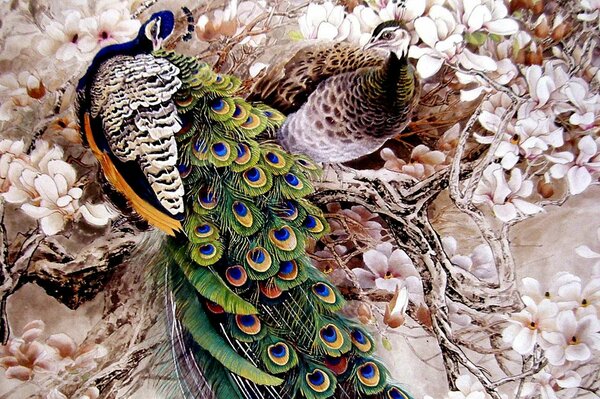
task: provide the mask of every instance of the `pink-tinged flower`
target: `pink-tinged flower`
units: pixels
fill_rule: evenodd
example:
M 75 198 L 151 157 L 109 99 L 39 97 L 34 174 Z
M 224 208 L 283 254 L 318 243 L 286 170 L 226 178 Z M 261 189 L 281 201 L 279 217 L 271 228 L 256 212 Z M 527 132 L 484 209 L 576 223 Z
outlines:
M 41 78 L 35 73 L 27 71 L 23 71 L 17 74 L 13 73 L 5 73 L 0 76 L 0 121 L 8 121 L 18 116 L 17 111 L 28 110 L 45 95 L 46 90 Z
M 584 316 L 579 321 L 571 310 L 566 310 L 560 312 L 556 318 L 556 327 L 557 331 L 542 331 L 542 338 L 546 341 L 545 350 L 545 354 L 550 364 L 558 366 L 564 365 L 566 361 L 575 361 L 584 362 L 591 358 L 593 350 L 600 350 L 600 322 L 596 316 L 591 314 Z
M 71 144 L 81 144 L 81 136 L 79 130 L 78 125 L 73 115 L 70 114 L 65 116 L 58 118 L 52 122 L 48 128 L 47 132 L 53 136 L 61 138 L 65 140 Z
M 501 159 L 501 163 L 504 168 L 508 170 L 512 169 L 521 158 L 531 161 L 535 160 L 551 148 L 558 148 L 564 144 L 563 129 L 555 125 L 553 116 L 551 117 L 544 112 L 538 109 L 532 109 L 533 103 L 529 102 L 522 105 L 518 111 L 516 124 L 510 123 L 506 125 L 505 133 L 503 133 L 502 140 L 495 151 L 494 155 Z M 479 119 L 485 121 L 486 125 L 493 126 L 500 123 L 496 116 L 486 113 L 484 117 Z M 490 144 L 493 140 L 494 136 L 482 136 L 478 135 L 477 139 L 479 143 Z
M 47 235 L 53 235 L 63 230 L 68 220 L 76 220 L 81 214 L 88 223 L 98 226 L 106 225 L 115 215 L 103 204 L 87 204 L 80 208 L 79 200 L 83 192 L 81 188 L 77 186 L 77 179 L 76 172 L 73 166 L 62 160 L 63 154 L 62 150 L 56 146 L 51 148 L 46 141 L 37 141 L 35 149 L 27 159 L 12 163 L 7 172 L 8 190 L 1 194 L 7 202 L 19 205 L 21 210 L 29 216 L 39 221 L 41 230 Z
M 42 55 L 49 56 L 53 56 L 60 61 L 70 61 L 74 60 L 85 61 L 93 56 L 93 52 L 96 47 L 96 43 L 89 39 L 83 40 L 88 33 L 85 29 L 92 19 L 82 17 L 78 11 L 70 10 L 66 15 L 64 25 L 56 21 L 52 21 L 44 28 L 47 37 L 42 38 L 37 45 L 37 49 Z
M 381 224 L 375 220 L 377 216 L 367 210 L 364 206 L 358 205 L 351 206 L 351 209 L 342 208 L 339 203 L 333 203 L 327 205 L 328 212 L 340 215 L 347 220 L 346 227 L 333 217 L 329 219 L 331 234 L 345 239 L 348 235 L 366 238 L 370 237 L 377 242 L 381 241 L 383 228 Z
M 471 0 L 467 1 L 449 0 L 449 4 L 455 11 L 460 22 L 466 27 L 468 32 L 473 33 L 482 30 L 499 35 L 511 35 L 519 31 L 519 25 L 513 18 L 507 18 L 508 12 L 503 0 Z
M 559 296 L 558 291 L 562 286 L 581 281 L 579 277 L 567 272 L 562 271 L 554 275 L 549 286 L 542 286 L 538 280 L 528 277 L 522 279 L 522 285 L 519 291 L 522 297 L 528 297 L 532 301 L 538 304 L 545 300 L 550 300 L 555 302 Z
M 579 245 L 574 251 L 581 257 L 589 259 L 597 259 L 596 265 L 600 265 L 600 250 L 595 250 L 586 245 Z M 600 243 L 600 228 L 598 228 L 596 234 L 597 243 Z
M 349 39 L 354 42 L 358 43 L 360 46 L 364 46 L 369 41 L 374 30 L 383 20 L 382 19 L 373 8 L 361 4 L 354 8 L 352 14 L 348 15 L 348 18 L 352 21 L 351 27 L 352 27 Z
M 86 48 L 90 47 L 95 48 L 97 46 L 102 47 L 113 44 L 125 42 L 133 38 L 137 33 L 140 27 L 140 21 L 130 18 L 127 12 L 116 10 L 118 9 L 110 9 L 101 13 L 98 17 L 94 18 L 86 19 L 85 29 L 86 33 L 80 40 L 82 45 Z
M 392 299 L 388 305 L 387 303 L 384 318 L 384 323 L 392 328 L 396 328 L 401 326 L 404 324 L 406 315 L 406 310 L 408 306 L 409 297 L 408 290 L 405 286 L 401 288 L 397 285 L 395 293 Z
M 409 50 L 409 57 L 418 59 L 417 70 L 421 78 L 427 78 L 436 74 L 445 62 L 452 64 L 459 64 L 467 70 L 475 70 L 487 72 L 495 71 L 497 67 L 496 63 L 491 57 L 475 54 L 465 48 L 463 35 L 465 27 L 457 22 L 455 18 L 449 10 L 439 5 L 433 5 L 427 16 L 417 18 L 414 22 L 416 32 L 426 47 L 411 46 Z
M 85 391 L 83 396 L 82 396 L 78 399 L 96 399 L 99 397 L 100 393 L 99 389 L 96 387 L 90 387 Z
M 109 352 L 101 345 L 90 345 L 78 346 L 74 340 L 69 335 L 62 333 L 58 333 L 50 336 L 46 341 L 47 345 L 55 349 L 60 357 L 65 368 L 77 371 L 83 373 L 93 370 L 97 367 L 97 359 L 104 357 Z
M 442 243 L 445 251 L 453 264 L 462 268 L 470 272 L 477 277 L 481 279 L 486 279 L 495 278 L 497 275 L 493 254 L 488 244 L 481 244 L 476 247 L 470 255 L 461 255 L 457 253 L 457 240 L 450 236 L 442 238 Z
M 511 324 L 503 330 L 502 337 L 504 341 L 511 344 L 513 349 L 518 353 L 522 355 L 531 354 L 536 343 L 540 343 L 539 339 L 541 334 L 545 332 L 554 330 L 555 326 L 555 318 L 558 312 L 558 306 L 549 300 L 543 300 L 539 304 L 527 297 L 525 295 L 522 299 L 526 306 L 523 310 L 515 314 L 508 320 Z
M 391 243 L 386 242 L 378 245 L 375 249 L 367 251 L 363 255 L 363 260 L 367 269 L 356 268 L 352 270 L 357 277 L 362 288 L 377 288 L 391 292 L 395 292 L 397 286 L 405 286 L 408 288 L 410 300 L 414 303 L 421 300 L 423 293 L 421 281 L 418 273 L 408 255 L 402 249 L 394 249 Z
M 65 395 L 61 392 L 58 389 L 54 388 L 45 396 L 45 399 L 68 399 L 66 395 Z
M 541 207 L 528 202 L 522 199 L 531 195 L 533 190 L 533 181 L 524 179 L 520 170 L 515 168 L 511 170 L 510 179 L 506 181 L 504 170 L 500 164 L 492 163 L 484 170 L 483 177 L 474 193 L 473 202 L 477 204 L 488 204 L 492 209 L 496 217 L 504 222 L 508 222 L 516 218 L 519 214 L 524 215 L 531 215 L 544 211 Z
M 11 164 L 16 160 L 22 160 L 26 158 L 25 149 L 25 145 L 23 140 L 14 141 L 8 139 L 0 140 L 0 193 L 7 192 L 10 183 L 7 179 Z
M 593 179 L 592 174 L 600 170 L 600 155 L 598 152 L 598 143 L 589 135 L 581 138 L 578 143 L 579 154 L 576 159 L 573 153 L 568 151 L 556 153 L 552 155 L 546 155 L 547 159 L 555 164 L 550 168 L 550 173 L 553 178 L 558 179 L 567 178 L 570 193 L 574 195 L 581 193 L 592 183 Z
M 512 104 L 510 97 L 505 92 L 497 92 L 489 97 L 482 105 L 482 111 L 478 118 L 478 120 L 485 129 L 493 133 L 496 133 L 500 127 L 502 121 L 502 117 Z M 478 142 L 488 144 L 491 142 L 487 137 L 476 134 L 475 136 Z
M 459 391 L 450 391 L 448 394 L 448 399 L 487 399 L 489 396 L 485 392 L 483 385 L 477 380 L 470 375 L 466 374 L 460 376 L 456 379 L 455 384 Z
M 440 151 L 432 150 L 421 143 L 412 150 L 409 163 L 397 157 L 391 149 L 387 148 L 382 149 L 380 153 L 381 158 L 385 161 L 384 168 L 395 171 L 401 174 L 421 180 L 430 176 L 445 166 L 446 159 L 446 155 Z
M 44 322 L 37 320 L 24 325 L 22 337 L 9 338 L 6 345 L 0 347 L 0 366 L 6 368 L 5 377 L 11 379 L 17 379 L 23 381 L 27 381 L 31 379 L 35 373 L 50 373 L 56 371 L 53 354 L 46 346 L 37 340 L 41 335 L 45 327 Z
M 309 39 L 320 39 L 336 41 L 340 41 L 344 40 L 350 36 L 352 29 L 352 21 L 345 12 L 344 7 L 340 5 L 336 5 L 329 1 L 327 1 L 322 4 L 310 3 L 306 9 L 306 13 L 298 19 L 300 30 L 304 38 Z
M 556 110 L 562 111 L 561 103 L 565 100 L 563 95 L 560 90 L 570 79 L 564 64 L 559 62 L 546 62 L 543 69 L 538 65 L 533 65 L 528 67 L 525 72 L 526 79 L 530 96 L 536 108 L 543 108 L 549 106 L 554 106 Z
M 586 130 L 593 128 L 596 120 L 600 111 L 600 94 L 591 94 L 590 91 L 589 84 L 584 80 L 580 78 L 572 78 L 563 88 L 563 92 L 566 96 L 573 107 L 569 121 L 571 124 L 579 126 L 581 129 Z
M 458 140 L 461 132 L 460 124 L 456 123 L 441 136 L 437 143 L 437 149 L 448 155 L 452 156 L 453 155 L 458 144 Z
M 561 309 L 575 310 L 579 316 L 590 312 L 600 315 L 600 279 L 596 278 L 593 278 L 584 286 L 580 280 L 575 280 L 563 285 L 558 288 L 558 296 L 555 300 Z
M 8 192 L 4 194 L 4 198 L 10 203 L 21 204 L 21 208 L 27 215 L 39 220 L 42 231 L 48 235 L 53 235 L 64 229 L 67 220 L 73 217 L 79 207 L 78 201 L 82 194 L 81 188 L 75 187 L 76 177 L 75 169 L 67 163 L 61 160 L 53 160 L 48 163 L 47 173 L 34 172 L 30 169 L 23 169 L 21 175 L 18 180 L 12 182 Z
M 561 370 L 551 369 L 551 373 L 543 371 L 537 374 L 532 382 L 527 382 L 523 385 L 522 398 L 529 399 L 538 398 L 541 393 L 541 399 L 560 399 L 556 394 L 556 392 L 562 389 L 571 389 L 579 387 L 582 379 L 578 373 L 572 370 L 565 371 Z M 564 397 L 571 397 L 567 392 Z

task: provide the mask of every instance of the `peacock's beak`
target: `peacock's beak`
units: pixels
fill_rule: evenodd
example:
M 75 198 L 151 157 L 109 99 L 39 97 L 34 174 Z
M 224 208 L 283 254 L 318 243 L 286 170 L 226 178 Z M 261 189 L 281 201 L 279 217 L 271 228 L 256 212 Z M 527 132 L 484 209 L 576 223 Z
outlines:
M 163 39 L 159 37 L 152 38 L 153 50 L 156 51 L 162 48 Z

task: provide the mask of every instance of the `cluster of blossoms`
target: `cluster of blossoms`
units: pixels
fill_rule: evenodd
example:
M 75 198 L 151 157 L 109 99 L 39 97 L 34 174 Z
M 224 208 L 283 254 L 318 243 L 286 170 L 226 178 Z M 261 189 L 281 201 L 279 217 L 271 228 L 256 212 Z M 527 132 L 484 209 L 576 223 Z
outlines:
M 41 140 L 37 142 L 34 150 L 29 154 L 25 154 L 25 145 L 22 140 L 16 141 L 5 139 L 0 141 L 0 193 L 6 202 L 18 205 L 25 214 L 39 221 L 40 228 L 47 235 L 53 235 L 63 230 L 67 222 L 82 217 L 88 223 L 95 226 L 105 226 L 115 215 L 103 204 L 94 204 L 88 203 L 80 205 L 79 201 L 83 194 L 82 183 L 77 181 L 77 173 L 73 166 L 63 160 L 63 150 L 57 146 L 51 146 L 48 142 Z
M 522 355 L 531 355 L 536 347 L 542 348 L 549 367 L 531 383 L 533 392 L 538 387 L 550 386 L 564 388 L 577 388 L 582 380 L 579 370 L 582 365 L 596 362 L 600 351 L 600 276 L 593 276 L 586 282 L 577 276 L 567 272 L 560 272 L 554 276 L 550 284 L 545 286 L 533 278 L 524 278 L 522 281 L 521 298 L 526 307 L 521 311 L 512 315 L 509 320 L 510 324 L 503 332 L 503 340 L 511 345 L 514 350 Z
M 237 0 L 231 0 L 224 9 L 218 9 L 211 13 L 200 16 L 196 25 L 196 34 L 199 39 L 205 41 L 209 41 L 221 38 L 230 38 L 241 34 L 248 25 L 252 23 L 262 14 L 268 11 L 267 2 L 263 0 L 238 2 Z M 250 32 L 245 32 L 247 33 L 238 44 L 247 44 L 253 47 L 261 45 L 266 39 L 266 34 L 262 33 L 258 34 L 250 34 Z
M 64 374 L 78 374 L 83 375 L 97 368 L 99 359 L 107 355 L 107 350 L 103 346 L 94 344 L 88 345 L 79 345 L 69 336 L 63 333 L 54 334 L 44 338 L 45 323 L 40 320 L 35 320 L 25 325 L 21 337 L 11 337 L 6 345 L 0 346 L 0 367 L 4 368 L 6 378 L 27 381 L 40 382 L 48 377 L 58 380 Z M 96 388 L 91 388 L 86 394 L 88 398 L 93 399 L 97 397 Z M 79 399 L 88 399 L 84 396 Z
M 40 15 L 37 25 L 30 21 L 35 18 L 27 17 L 28 10 L 11 9 L 2 11 L 7 17 L 0 42 L 0 61 L 10 61 L 14 72 L 0 73 L 0 121 L 18 122 L 28 110 L 40 108 L 42 114 L 48 113 L 54 105 L 55 96 L 51 95 L 67 82 L 80 76 L 99 49 L 105 46 L 130 40 L 136 35 L 141 25 L 140 21 L 132 19 L 126 2 L 111 0 L 102 0 L 90 3 L 78 1 L 56 2 L 50 4 L 48 12 Z M 4 8 L 9 6 L 5 1 L 0 6 Z M 73 99 L 70 94 L 64 101 Z M 24 7 L 20 3 L 16 7 Z
M 475 134 L 476 142 L 485 145 L 494 144 L 495 163 L 488 165 L 474 199 L 475 204 L 488 204 L 498 218 L 505 222 L 540 212 L 542 208 L 535 204 L 537 192 L 546 198 L 552 197 L 557 190 L 557 180 L 565 180 L 569 195 L 579 194 L 596 181 L 600 170 L 599 134 L 600 96 L 594 89 L 600 83 L 599 62 L 590 52 L 594 45 L 573 44 L 568 53 L 562 44 L 550 48 L 553 57 L 544 58 L 550 51 L 543 52 L 544 40 L 558 41 L 564 38 L 569 27 L 575 22 L 560 14 L 547 15 L 533 4 L 524 6 L 519 2 L 510 3 L 511 11 L 532 6 L 536 21 L 525 21 L 527 13 L 511 14 L 504 0 L 423 0 L 395 1 L 379 0 L 350 8 L 328 1 L 321 4 L 311 4 L 298 21 L 301 34 L 306 40 L 319 39 L 354 42 L 360 45 L 365 44 L 375 26 L 385 20 L 401 19 L 413 36 L 408 57 L 417 60 L 417 70 L 425 90 L 435 86 L 426 80 L 438 81 L 443 73 L 451 78 L 463 101 L 480 101 L 484 92 L 491 95 L 480 105 L 482 110 L 478 121 L 484 132 Z M 440 143 L 436 149 L 422 144 L 415 146 L 408 160 L 400 159 L 389 147 L 380 151 L 386 168 L 416 179 L 425 179 L 449 164 L 456 142 L 452 147 Z M 575 7 L 579 9 L 578 20 L 589 22 L 598 20 L 598 2 L 582 0 Z M 443 138 L 457 138 L 461 127 L 457 124 L 443 134 Z M 506 91 L 496 91 L 495 85 L 506 86 Z M 518 108 L 513 110 L 517 98 L 521 98 Z M 535 26 L 530 31 L 521 27 L 529 25 Z M 513 118 L 505 118 L 511 111 L 515 112 Z M 572 69 L 573 62 L 580 67 Z

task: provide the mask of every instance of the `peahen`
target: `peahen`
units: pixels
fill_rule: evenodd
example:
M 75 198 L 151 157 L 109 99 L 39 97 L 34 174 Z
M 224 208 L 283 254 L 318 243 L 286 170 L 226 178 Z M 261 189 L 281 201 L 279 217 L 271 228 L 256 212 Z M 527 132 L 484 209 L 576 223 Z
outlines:
M 250 103 L 237 96 L 240 82 L 236 77 L 215 73 L 210 66 L 190 57 L 161 49 L 161 44 L 174 30 L 174 15 L 168 10 L 156 13 L 143 25 L 134 41 L 102 49 L 78 84 L 78 116 L 84 140 L 98 159 L 107 180 L 126 198 L 140 215 L 169 236 L 164 247 L 172 341 L 181 390 L 186 398 L 264 399 L 303 398 L 411 398 L 401 387 L 390 382 L 387 369 L 372 356 L 376 343 L 360 325 L 339 314 L 345 302 L 340 294 L 311 263 L 304 250 L 307 239 L 320 239 L 329 229 L 319 209 L 304 198 L 313 191 L 311 180 L 320 170 L 307 156 L 291 154 L 273 143 L 258 143 L 254 138 L 265 131 L 279 129 L 286 117 L 268 105 Z
M 319 162 L 345 162 L 373 152 L 380 147 L 389 139 L 403 132 L 410 121 L 411 115 L 419 99 L 420 87 L 413 67 L 408 61 L 408 49 L 411 38 L 403 23 L 399 21 L 384 21 L 376 27 L 369 42 L 362 48 L 347 42 L 311 44 L 303 47 L 286 60 L 271 67 L 255 85 L 247 99 L 251 101 L 260 101 L 276 108 L 287 115 L 287 120 L 277 134 L 278 141 L 289 151 L 302 153 Z

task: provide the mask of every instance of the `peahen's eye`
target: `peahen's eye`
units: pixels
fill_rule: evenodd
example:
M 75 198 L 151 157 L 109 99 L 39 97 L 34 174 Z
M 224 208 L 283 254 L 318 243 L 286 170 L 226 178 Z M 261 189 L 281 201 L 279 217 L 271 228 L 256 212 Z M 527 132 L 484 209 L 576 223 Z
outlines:
M 388 31 L 389 32 L 385 32 L 381 35 L 381 39 L 386 40 L 390 40 L 394 37 L 393 33 Z

